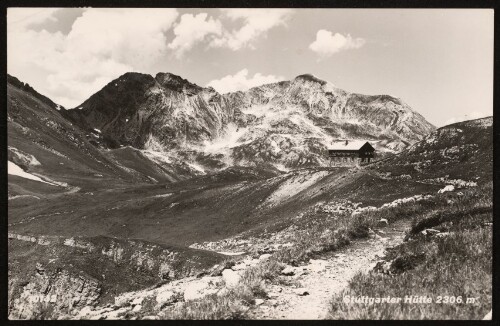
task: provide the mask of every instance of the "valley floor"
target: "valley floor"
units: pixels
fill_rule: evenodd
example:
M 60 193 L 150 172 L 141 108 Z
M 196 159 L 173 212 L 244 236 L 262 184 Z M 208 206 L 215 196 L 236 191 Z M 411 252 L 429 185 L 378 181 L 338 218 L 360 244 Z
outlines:
M 346 291 L 353 291 L 353 279 L 376 280 L 378 285 L 373 291 L 379 291 L 395 280 L 408 290 L 405 279 L 420 283 L 418 270 L 422 261 L 410 255 L 407 275 L 380 279 L 377 264 L 393 266 L 395 260 L 408 260 L 403 239 L 428 232 L 446 235 L 452 231 L 458 234 L 491 221 L 491 184 L 455 187 L 441 183 L 430 183 L 380 176 L 372 171 L 339 169 L 311 169 L 297 171 L 271 178 L 231 181 L 201 177 L 188 182 L 86 193 L 80 191 L 60 196 L 65 202 L 45 200 L 21 201 L 8 209 L 17 213 L 9 228 L 9 284 L 10 318 L 15 319 L 318 319 L 327 318 L 358 319 L 347 307 L 338 302 Z M 470 265 L 470 273 L 484 272 L 484 282 L 477 284 L 467 278 L 481 292 L 484 301 L 473 306 L 464 317 L 485 315 L 491 307 L 491 291 L 488 287 L 488 267 L 491 262 L 491 249 L 486 242 L 473 243 L 482 253 L 482 265 Z M 425 240 L 407 242 L 417 250 L 421 247 L 431 257 L 439 235 Z M 51 294 L 59 297 L 56 304 L 32 302 L 30 298 Z M 423 311 L 419 317 L 440 319 L 447 315 L 445 310 Z M 88 236 L 101 225 L 107 228 L 107 234 Z M 451 247 L 461 259 L 471 254 Z M 404 315 L 388 310 L 384 319 Z M 76 236 L 83 225 L 87 227 L 84 236 Z M 40 209 L 34 219 L 32 201 Z M 68 212 L 58 210 L 69 206 L 75 211 Z M 62 213 L 44 216 L 49 211 Z M 437 279 L 430 284 L 440 284 Z

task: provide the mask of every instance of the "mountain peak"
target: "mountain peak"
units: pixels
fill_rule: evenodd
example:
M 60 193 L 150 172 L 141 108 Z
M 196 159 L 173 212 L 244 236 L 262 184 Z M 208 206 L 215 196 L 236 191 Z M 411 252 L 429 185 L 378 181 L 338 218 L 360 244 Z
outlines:
M 315 76 L 311 74 L 303 74 L 298 76 L 293 80 L 298 81 L 305 81 L 318 83 L 322 85 L 328 84 L 327 83 L 327 82 L 318 78 Z
M 137 72 L 126 72 L 115 80 L 114 80 L 109 83 L 112 83 L 118 81 L 124 81 L 135 80 L 133 81 L 145 80 L 149 81 L 153 78 L 151 75 Z
M 197 93 L 203 89 L 203 88 L 195 84 L 190 82 L 186 79 L 174 74 L 166 72 L 159 72 L 155 77 L 156 81 L 163 87 L 179 92 L 185 90 Z

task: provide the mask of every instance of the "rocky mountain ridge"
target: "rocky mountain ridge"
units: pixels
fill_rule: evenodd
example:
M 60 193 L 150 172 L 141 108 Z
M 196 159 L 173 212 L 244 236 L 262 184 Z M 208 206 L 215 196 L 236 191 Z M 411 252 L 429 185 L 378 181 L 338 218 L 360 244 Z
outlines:
M 419 140 L 433 130 L 433 126 L 401 100 L 387 95 L 373 96 L 349 93 L 311 75 L 301 75 L 292 80 L 259 86 L 243 92 L 220 94 L 210 87 L 201 87 L 171 73 L 159 73 L 155 76 L 137 73 L 126 73 L 106 86 L 75 109 L 60 111 L 69 120 L 87 130 L 99 130 L 105 139 L 99 145 L 108 149 L 128 145 L 140 149 L 148 149 L 162 152 L 169 156 L 180 156 L 208 168 L 207 161 L 216 161 L 216 166 L 225 167 L 234 165 L 253 166 L 261 164 L 270 164 L 283 169 L 299 167 L 326 165 L 325 151 L 332 142 L 339 139 L 369 139 L 382 151 L 398 151 Z
M 419 179 L 426 182 L 442 182 L 446 180 L 449 184 L 453 184 L 453 180 L 470 180 L 471 175 L 475 175 L 476 180 L 490 180 L 493 169 L 493 116 L 478 119 L 460 122 L 439 128 L 426 136 L 403 152 L 376 163 L 369 169 L 375 169 L 380 172 L 384 171 L 393 176 Z M 442 171 L 447 171 L 445 176 Z
M 127 73 L 111 82 L 75 109 L 63 111 L 65 116 L 86 129 L 98 129 L 111 140 L 107 147 L 130 146 L 138 148 L 162 148 L 169 149 L 178 148 L 187 143 L 198 143 L 216 137 L 231 119 L 233 112 L 227 105 L 223 97 L 211 88 L 202 88 L 179 77 L 168 73 L 159 73 L 154 77 L 146 74 L 134 73 Z

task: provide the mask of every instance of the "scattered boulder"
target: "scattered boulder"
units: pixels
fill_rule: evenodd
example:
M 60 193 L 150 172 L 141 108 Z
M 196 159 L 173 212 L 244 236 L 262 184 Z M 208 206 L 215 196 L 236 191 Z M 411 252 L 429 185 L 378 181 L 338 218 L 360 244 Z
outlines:
M 240 279 L 240 275 L 233 270 L 231 269 L 225 269 L 222 273 L 222 277 L 228 287 L 233 287 L 237 285 L 239 283 Z
M 275 292 L 268 292 L 267 295 L 268 298 L 275 298 L 279 297 L 279 294 Z M 280 290 L 279 292 L 281 292 Z
M 272 249 L 268 246 L 263 248 L 262 248 L 259 250 L 258 251 L 259 254 L 264 254 L 272 252 Z
M 40 274 L 44 274 L 45 270 L 41 264 L 37 262 L 36 265 L 36 267 L 35 268 L 37 273 Z
M 218 290 L 212 287 L 215 278 L 207 277 L 202 278 L 202 279 L 192 282 L 188 284 L 184 291 L 184 300 L 187 301 L 198 299 L 210 294 L 216 293 Z
M 307 289 L 303 288 L 299 288 L 294 290 L 294 293 L 300 296 L 304 296 L 309 295 L 309 293 Z
M 216 264 L 218 265 L 213 266 L 209 273 L 210 276 L 221 276 L 223 271 L 224 271 L 225 267 L 225 266 Z
M 425 236 L 432 236 L 440 233 L 440 231 L 435 229 L 426 229 L 420 232 L 420 233 Z
M 387 219 L 382 218 L 382 220 L 381 218 L 378 222 L 378 226 L 387 226 L 389 224 Z
M 436 234 L 435 237 L 438 238 L 444 238 L 450 235 L 452 233 L 448 232 L 443 232 Z
M 125 307 L 112 311 L 100 316 L 101 318 L 99 319 L 105 319 L 110 320 L 121 319 L 123 315 L 129 311 L 130 311 L 129 308 Z
M 380 235 L 376 233 L 372 233 L 374 234 L 370 235 L 370 238 L 375 239 L 375 240 L 385 242 L 389 240 L 389 238 L 385 238 Z
M 260 254 L 259 261 L 264 261 L 269 259 L 272 255 L 270 254 L 262 254 L 261 256 Z
M 380 260 L 382 261 L 379 261 L 375 264 L 374 271 L 385 274 L 391 274 L 391 262 Z
M 238 264 L 237 264 L 231 267 L 232 270 L 234 271 L 238 271 L 246 269 L 247 265 L 244 263 L 240 263 Z
M 289 276 L 293 276 L 295 273 L 295 269 L 293 268 L 294 267 L 288 266 L 284 268 L 281 272 L 282 275 Z
M 157 305 L 160 309 L 167 305 L 174 303 L 177 299 L 177 296 L 175 292 L 168 290 L 157 293 L 156 299 Z
M 439 194 L 446 192 L 454 191 L 455 190 L 455 186 L 451 185 L 448 185 L 438 191 Z
M 159 317 L 157 316 L 144 316 L 143 315 L 142 320 L 159 320 Z
M 294 272 L 296 272 L 295 277 L 298 278 L 303 275 L 305 275 L 309 274 L 309 272 L 307 268 L 302 268 L 304 269 L 299 269 Z M 317 271 L 320 271 L 319 268 L 321 268 L 320 266 L 318 269 Z M 317 267 L 316 265 L 315 267 Z
M 144 297 L 139 297 L 135 298 L 135 299 L 131 301 L 131 305 L 133 306 L 142 304 L 142 303 L 144 299 Z
M 265 301 L 262 299 L 258 299 L 260 298 L 256 299 L 255 300 L 255 305 L 258 306 L 264 303 Z
M 399 274 L 412 269 L 424 262 L 426 257 L 424 252 L 420 253 L 403 255 L 398 257 L 391 262 L 391 274 Z

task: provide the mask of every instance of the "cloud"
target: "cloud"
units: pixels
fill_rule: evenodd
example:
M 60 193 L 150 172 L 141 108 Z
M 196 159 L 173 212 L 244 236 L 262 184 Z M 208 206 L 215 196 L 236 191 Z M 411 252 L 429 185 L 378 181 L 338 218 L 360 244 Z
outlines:
M 167 46 L 171 49 L 175 51 L 175 54 L 178 58 L 182 57 L 185 52 L 190 50 L 196 43 L 204 41 L 207 37 L 221 35 L 222 31 L 222 26 L 221 22 L 210 17 L 205 13 L 201 13 L 197 15 L 187 14 L 182 15 L 179 23 L 174 27 L 174 33 L 176 36 L 172 42 Z
M 60 8 L 8 8 L 8 34 L 7 45 L 8 72 L 24 81 L 28 82 L 40 92 L 48 96 L 56 102 L 69 108 L 75 107 L 110 81 L 129 71 L 150 71 L 169 53 L 173 53 L 177 58 L 181 58 L 198 44 L 204 44 L 210 47 L 228 48 L 235 50 L 255 47 L 255 42 L 262 37 L 266 37 L 268 31 L 277 26 L 284 26 L 294 11 L 287 9 L 223 9 L 219 17 L 211 17 L 206 13 L 180 15 L 176 9 L 147 9 L 87 8 L 67 21 L 68 12 Z M 251 79 L 239 73 L 231 77 L 243 77 L 239 85 L 250 85 L 253 80 L 262 79 L 262 82 L 273 82 L 272 76 L 263 76 L 256 73 Z M 166 34 L 173 29 L 174 38 L 168 41 Z
M 248 69 L 242 69 L 242 70 L 233 75 L 228 75 L 220 79 L 210 81 L 207 85 L 212 87 L 220 93 L 225 93 L 239 91 L 244 91 L 249 89 L 253 87 L 259 86 L 264 84 L 275 83 L 284 80 L 284 77 L 271 75 L 264 75 L 257 73 L 252 77 L 248 77 Z
M 46 76 L 46 83 L 34 86 L 55 101 L 67 107 L 74 107 L 87 97 L 101 88 L 109 81 L 128 71 L 144 71 L 162 57 L 168 50 L 165 34 L 173 25 L 178 16 L 177 9 L 105 9 L 87 9 L 73 24 L 70 32 L 66 36 L 60 32 L 49 33 L 45 30 L 37 31 L 28 28 L 36 18 L 36 23 L 42 22 L 41 14 L 22 14 L 8 12 L 8 72 L 23 80 L 30 79 L 35 71 Z M 43 19 L 52 19 L 52 16 L 46 13 Z M 20 28 L 19 18 L 23 24 Z
M 176 9 L 128 9 L 124 10 L 116 9 L 93 9 L 84 13 L 82 17 L 78 18 L 73 25 L 72 29 L 67 38 L 69 47 L 75 53 L 85 51 L 80 56 L 89 55 L 112 59 L 120 63 L 134 65 L 149 64 L 162 55 L 166 49 L 164 33 L 170 29 L 178 15 Z
M 472 120 L 480 118 L 492 116 L 492 113 L 486 113 L 478 111 L 472 111 L 472 112 L 459 116 L 453 117 L 447 120 L 443 125 L 444 126 L 463 121 Z
M 205 13 L 201 13 L 196 15 L 190 14 L 186 14 L 182 15 L 181 20 L 174 28 L 175 39 L 167 46 L 174 51 L 177 58 L 181 57 L 198 43 L 208 42 L 209 47 L 222 48 L 228 48 L 235 51 L 245 48 L 255 48 L 254 44 L 256 40 L 267 35 L 267 32 L 271 29 L 278 26 L 285 26 L 293 11 L 288 9 L 221 9 L 221 16 L 217 19 L 211 18 Z M 226 26 L 238 24 L 242 23 L 241 27 L 232 29 Z M 220 20 L 221 19 L 225 21 L 225 27 Z
M 54 13 L 61 9 L 57 8 L 7 8 L 7 17 L 8 25 L 10 30 L 16 30 L 20 31 L 25 30 L 32 25 L 39 24 L 48 21 L 56 21 L 57 19 L 54 15 Z
M 271 29 L 278 26 L 285 26 L 293 11 L 289 9 L 222 9 L 222 17 L 234 22 L 242 21 L 243 25 L 238 29 L 228 30 L 224 30 L 222 36 L 213 40 L 210 45 L 214 47 L 226 47 L 236 51 L 246 47 L 254 48 L 254 42 L 259 38 L 267 35 L 267 32 Z
M 362 38 L 352 38 L 350 34 L 348 34 L 345 36 L 339 33 L 332 34 L 332 32 L 322 29 L 317 32 L 315 41 L 308 46 L 313 51 L 323 56 L 331 56 L 331 55 L 344 50 L 361 48 L 365 43 L 365 40 Z

